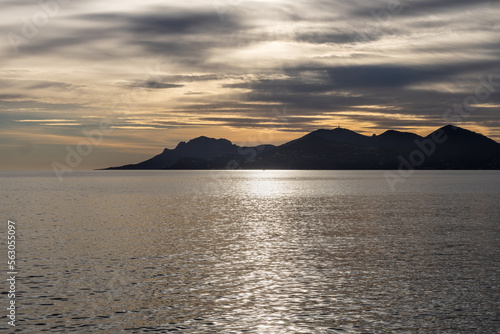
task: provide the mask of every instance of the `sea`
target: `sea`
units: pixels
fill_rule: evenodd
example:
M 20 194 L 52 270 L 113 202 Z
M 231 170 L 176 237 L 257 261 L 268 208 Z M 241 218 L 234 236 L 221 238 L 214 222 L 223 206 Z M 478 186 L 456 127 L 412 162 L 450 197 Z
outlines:
M 50 171 L 0 171 L 1 282 L 0 332 L 25 333 L 61 332 L 92 333 L 494 333 L 500 333 L 500 171 L 416 171 L 391 184 L 385 171 L 348 171 L 227 170 L 223 171 L 74 171 L 60 180 Z M 15 223 L 15 267 L 7 268 L 8 221 Z M 9 297 L 8 283 L 13 268 L 15 272 L 15 297 Z M 15 300 L 15 327 L 8 323 L 10 300 Z

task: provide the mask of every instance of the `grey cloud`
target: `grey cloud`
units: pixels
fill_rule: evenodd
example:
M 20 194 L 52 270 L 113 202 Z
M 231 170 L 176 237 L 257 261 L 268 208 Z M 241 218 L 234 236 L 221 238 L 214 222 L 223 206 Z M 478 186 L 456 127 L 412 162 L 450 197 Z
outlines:
M 438 66 L 431 64 L 419 67 L 406 66 L 370 65 L 323 68 L 315 68 L 298 67 L 285 70 L 289 77 L 282 79 L 263 79 L 228 85 L 225 87 L 249 89 L 240 95 L 240 100 L 251 102 L 270 103 L 278 103 L 289 106 L 290 113 L 296 112 L 302 115 L 320 115 L 324 112 L 337 112 L 356 110 L 355 106 L 372 105 L 382 107 L 385 115 L 397 114 L 421 116 L 424 120 L 433 121 L 438 125 L 443 123 L 443 113 L 455 104 L 462 104 L 465 98 L 474 94 L 476 88 L 480 83 L 478 77 L 485 77 L 497 69 L 494 62 L 472 62 L 443 65 Z M 441 91 L 414 89 L 408 86 L 415 84 L 440 83 L 460 83 L 470 88 L 470 93 L 456 93 Z M 329 73 L 331 81 L 308 82 L 310 76 L 302 77 L 300 73 L 314 71 Z M 362 109 L 366 114 L 350 118 L 375 122 L 380 119 L 385 121 L 386 117 L 375 116 L 372 118 L 366 115 L 371 110 Z M 488 96 L 488 103 L 500 103 L 500 89 Z M 479 109 L 471 116 L 478 120 L 488 111 Z M 495 75 L 493 82 L 500 82 L 499 77 Z M 400 125 L 408 120 L 399 120 Z M 491 115 L 491 118 L 500 118 L 496 115 Z
M 67 21 L 56 21 L 44 28 L 44 33 L 20 47 L 20 57 L 27 55 L 52 54 L 57 51 L 60 55 L 64 55 L 78 59 L 109 60 L 118 57 L 153 55 L 162 55 L 183 63 L 187 66 L 207 69 L 206 60 L 212 50 L 243 46 L 262 40 L 262 36 L 248 33 L 252 26 L 246 17 L 237 13 L 232 14 L 221 21 L 216 12 L 212 7 L 190 11 L 181 11 L 172 8 L 164 7 L 162 8 L 150 8 L 144 12 L 131 14 L 117 13 L 99 14 L 85 14 L 69 17 L 74 21 L 84 22 L 89 24 L 68 25 Z M 88 47 L 95 45 L 102 45 L 101 41 L 109 41 L 114 47 L 107 50 L 101 47 Z M 123 53 L 123 49 L 131 46 L 139 46 L 142 50 L 130 53 Z
M 24 98 L 27 96 L 23 94 L 0 94 L 0 104 L 2 101 L 9 100 L 13 100 L 17 99 Z
M 63 82 L 47 81 L 42 81 L 31 84 L 28 88 L 31 89 L 42 89 L 55 87 L 56 88 L 66 89 L 70 89 L 74 87 L 72 84 Z
M 227 78 L 236 78 L 234 77 L 242 78 L 242 76 L 232 76 L 228 74 L 204 74 L 202 75 L 167 75 L 160 77 L 164 80 L 172 82 L 191 82 L 206 81 L 219 80 Z
M 152 80 L 148 80 L 146 81 L 139 81 L 131 83 L 127 86 L 133 88 L 140 87 L 150 89 L 166 89 L 182 87 L 185 85 L 178 84 L 164 83 Z
M 367 30 L 366 27 L 361 27 L 357 24 L 355 24 L 351 27 L 351 31 L 341 32 L 330 31 L 323 29 L 317 31 L 305 32 L 299 32 L 295 37 L 295 41 L 316 44 L 350 44 L 362 42 L 371 42 L 379 40 L 385 36 L 404 34 L 404 30 L 391 27 L 378 27 L 376 33 L 372 30 Z
M 436 14 L 436 11 L 447 11 L 455 9 L 473 9 L 484 8 L 485 6 L 489 6 L 495 1 L 489 0 L 476 0 L 472 1 L 468 0 L 429 0 L 425 1 L 413 1 L 409 6 L 409 12 L 415 12 L 419 14 Z M 402 3 L 406 2 L 402 0 Z
M 26 55 L 53 55 L 56 51 L 60 55 L 64 55 L 77 59 L 81 59 L 85 61 L 89 59 L 96 60 L 107 59 L 116 57 L 115 52 L 120 52 L 117 50 L 110 50 L 105 53 L 96 53 L 94 50 L 91 54 L 87 52 L 86 48 L 96 41 L 111 39 L 116 37 L 117 33 L 106 33 L 99 29 L 91 28 L 68 28 L 67 30 L 71 37 L 48 37 L 40 36 L 29 41 L 29 44 L 19 46 L 19 57 L 23 57 Z
M 230 32 L 237 28 L 245 27 L 244 18 L 237 15 L 232 15 L 223 21 L 220 20 L 216 12 L 212 9 L 193 11 L 180 11 L 173 8 L 164 7 L 162 8 L 152 8 L 148 11 L 142 13 L 128 14 L 115 13 L 101 14 L 101 13 L 81 15 L 75 18 L 91 22 L 111 23 L 116 27 L 131 32 L 140 34 L 167 35 L 181 35 L 201 33 L 221 33 Z
M 258 118 L 238 117 L 201 117 L 200 120 L 211 121 L 221 122 L 234 124 L 237 123 L 241 125 L 258 124 L 268 124 L 273 122 L 273 118 Z
M 489 70 L 497 64 L 489 62 L 474 62 L 472 63 L 461 63 L 445 65 L 428 65 L 419 67 L 405 66 L 381 65 L 371 65 L 340 67 L 329 69 L 328 72 L 334 85 L 338 87 L 400 87 L 423 82 L 439 82 L 445 80 L 453 80 L 455 76 L 473 72 Z
M 284 70 L 288 77 L 283 79 L 266 79 L 226 85 L 223 87 L 234 88 L 243 88 L 268 94 L 314 94 L 338 91 L 348 89 L 360 90 L 370 89 L 395 88 L 399 89 L 414 84 L 439 82 L 456 80 L 460 76 L 493 71 L 497 65 L 495 61 L 470 62 L 441 65 L 428 64 L 423 66 L 372 65 L 343 66 L 318 68 L 319 67 L 304 67 L 288 68 Z M 329 80 L 319 80 L 315 82 L 311 82 L 306 78 L 301 77 L 302 72 L 311 72 L 328 73 Z
M 378 1 L 372 2 L 368 5 L 364 2 L 358 1 L 356 7 L 353 6 L 350 16 L 353 17 L 364 18 L 369 17 L 385 22 L 395 16 L 411 16 L 434 15 L 455 10 L 472 9 L 482 9 L 492 4 L 492 0 L 427 0 L 423 1 L 401 0 L 394 1 Z
M 176 15 L 168 14 L 161 15 L 153 14 L 142 15 L 128 19 L 129 23 L 128 30 L 135 33 L 146 34 L 180 34 L 201 33 L 199 32 L 216 34 L 219 33 L 227 33 L 244 27 L 242 18 L 237 18 L 235 14 L 223 21 L 213 12 L 206 13 L 202 12 L 199 13 L 180 13 Z
M 222 123 L 223 125 L 237 127 L 246 127 L 259 128 L 276 129 L 281 130 L 284 126 L 288 127 L 305 128 L 309 126 L 311 122 L 317 121 L 322 119 L 319 117 L 293 117 L 293 116 L 278 118 L 273 114 L 267 118 L 229 117 L 203 117 L 199 120 L 208 121 L 213 121 Z
M 22 47 L 20 57 L 25 53 L 42 57 L 73 57 L 82 63 L 135 57 L 144 59 L 161 54 L 177 65 L 175 75 L 157 75 L 151 80 L 126 82 L 126 87 L 143 87 L 151 89 L 169 89 L 183 86 L 190 88 L 189 83 L 218 80 L 226 90 L 216 96 L 198 97 L 202 92 L 192 91 L 179 98 L 175 109 L 166 113 L 191 112 L 203 122 L 215 121 L 237 127 L 268 127 L 273 108 L 287 105 L 290 114 L 308 116 L 290 120 L 288 131 L 309 130 L 309 123 L 326 112 L 333 113 L 354 110 L 361 105 L 375 105 L 388 108 L 382 111 L 387 117 L 372 115 L 353 115 L 350 119 L 371 122 L 382 128 L 408 126 L 441 126 L 443 111 L 455 103 L 461 103 L 468 94 L 425 89 L 426 85 L 442 83 L 470 87 L 473 94 L 476 83 L 474 78 L 499 71 L 500 41 L 491 37 L 498 29 L 498 23 L 486 20 L 464 20 L 447 14 L 490 7 L 490 1 L 440 0 L 399 0 L 406 5 L 390 24 L 381 24 L 370 12 L 387 9 L 388 0 L 360 1 L 315 0 L 281 6 L 263 3 L 258 5 L 242 3 L 240 7 L 232 6 L 225 12 L 223 22 L 211 5 L 189 11 L 165 7 L 147 8 L 143 12 L 80 15 L 64 20 L 51 22 L 41 34 Z M 251 64 L 233 64 L 225 59 L 225 50 L 229 55 L 257 42 L 299 42 L 298 47 L 319 49 L 317 58 L 291 54 L 276 55 L 276 64 L 263 53 L 259 55 L 270 69 L 253 69 Z M 39 103 L 19 94 L 0 94 L 1 108 L 12 111 L 26 107 L 44 111 L 79 110 L 86 106 L 66 104 L 55 105 Z M 490 111 L 479 109 L 474 119 L 492 128 L 498 120 L 498 110 Z M 435 36 L 451 31 L 459 37 L 462 32 L 471 34 L 466 38 L 445 42 L 434 41 Z M 387 40 L 387 44 L 373 42 L 373 49 L 362 49 L 356 44 L 363 31 L 368 37 L 364 42 Z M 64 83 L 47 82 L 33 83 L 32 88 L 70 88 Z M 423 118 L 415 121 L 392 119 L 391 115 L 395 113 Z M 500 104 L 500 95 L 495 91 L 487 101 Z M 192 126 L 182 122 L 168 122 L 157 126 Z M 286 34 L 279 31 L 279 22 L 292 27 Z M 365 28 L 373 25 L 378 29 L 372 34 Z M 398 46 L 396 55 L 391 53 L 393 45 Z M 278 26 L 276 33 L 272 33 L 271 25 Z M 400 61 L 407 56 L 410 60 L 407 64 Z M 242 82 L 223 85 L 229 80 Z M 459 56 L 470 50 L 467 56 Z M 220 57 L 214 61 L 214 53 Z M 227 113 L 228 118 L 218 116 Z M 436 60 L 428 59 L 435 54 Z M 350 55 L 341 59 L 343 53 Z M 10 101 L 19 98 L 24 101 Z M 74 26 L 70 23 L 79 20 Z
M 356 34 L 351 32 L 344 32 L 346 33 L 338 32 L 309 32 L 305 33 L 298 33 L 296 37 L 297 41 L 310 43 L 317 44 L 327 44 L 331 43 L 336 44 L 351 43 L 356 41 Z
M 24 110 L 27 109 L 37 110 L 37 113 L 43 111 L 48 111 L 56 113 L 60 111 L 68 111 L 87 110 L 91 108 L 83 104 L 69 103 L 52 103 L 42 102 L 34 100 L 16 100 L 14 101 L 2 101 L 0 105 L 0 111 L 10 111 L 19 112 L 20 109 Z M 51 117 L 55 117 L 53 113 Z

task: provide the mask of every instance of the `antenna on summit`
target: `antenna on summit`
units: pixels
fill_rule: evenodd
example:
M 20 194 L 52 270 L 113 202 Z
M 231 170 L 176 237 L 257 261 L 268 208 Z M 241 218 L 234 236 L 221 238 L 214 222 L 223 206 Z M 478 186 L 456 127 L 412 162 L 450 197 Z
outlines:
M 340 128 L 340 123 L 338 123 L 338 127 L 340 130 L 341 126 Z

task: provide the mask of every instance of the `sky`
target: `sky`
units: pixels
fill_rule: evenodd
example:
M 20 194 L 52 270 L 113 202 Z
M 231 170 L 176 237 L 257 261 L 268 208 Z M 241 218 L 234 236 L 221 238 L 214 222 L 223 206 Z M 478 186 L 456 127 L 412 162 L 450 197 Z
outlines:
M 0 169 L 53 169 L 54 165 L 72 169 L 90 169 L 136 163 L 198 136 L 225 138 L 239 145 L 280 144 L 320 128 L 344 127 L 367 135 L 378 134 L 391 129 L 426 135 L 445 124 L 454 124 L 483 134 L 500 142 L 500 8 L 498 0 L 293 0 L 242 0 L 138 1 L 48 0 L 34 1 L 0 0 Z

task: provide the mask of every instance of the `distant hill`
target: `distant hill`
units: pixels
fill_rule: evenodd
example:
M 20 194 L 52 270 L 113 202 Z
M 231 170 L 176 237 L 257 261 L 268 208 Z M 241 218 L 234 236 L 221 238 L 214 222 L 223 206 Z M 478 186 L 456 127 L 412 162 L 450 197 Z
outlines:
M 389 130 L 379 135 L 366 136 L 344 128 L 328 129 L 320 129 L 279 146 L 263 145 L 252 147 L 240 147 L 225 139 L 215 139 L 202 136 L 186 142 L 179 143 L 175 149 L 166 149 L 160 154 L 148 160 L 135 164 L 106 168 L 111 169 L 231 169 L 239 168 L 246 169 L 397 169 L 403 161 L 417 169 L 500 169 L 500 144 L 480 134 L 455 126 L 447 125 L 424 137 L 412 133 Z
M 427 159 L 423 165 L 424 168 L 432 168 L 437 167 L 447 169 L 500 169 L 498 165 L 494 166 L 489 164 L 494 164 L 495 159 L 500 157 L 500 144 L 489 138 L 480 134 L 456 126 L 448 125 L 438 130 L 442 132 L 448 139 L 441 144 L 436 145 L 436 151 Z M 425 138 L 428 139 L 435 135 L 436 130 Z
M 248 155 L 255 151 L 260 153 L 275 147 L 272 145 L 262 145 L 250 148 L 238 146 L 225 139 L 215 139 L 202 136 L 186 142 L 180 142 L 175 149 L 171 149 L 165 148 L 162 153 L 140 163 L 108 168 L 106 169 L 162 169 L 173 168 L 200 169 L 194 166 L 202 168 L 218 168 L 217 161 L 224 161 Z
M 401 132 L 393 130 L 387 130 L 387 131 L 378 136 L 371 137 L 375 146 L 392 150 L 397 151 L 403 152 L 407 149 L 412 148 L 414 145 L 415 140 L 420 140 L 423 138 L 416 134 L 405 132 Z

